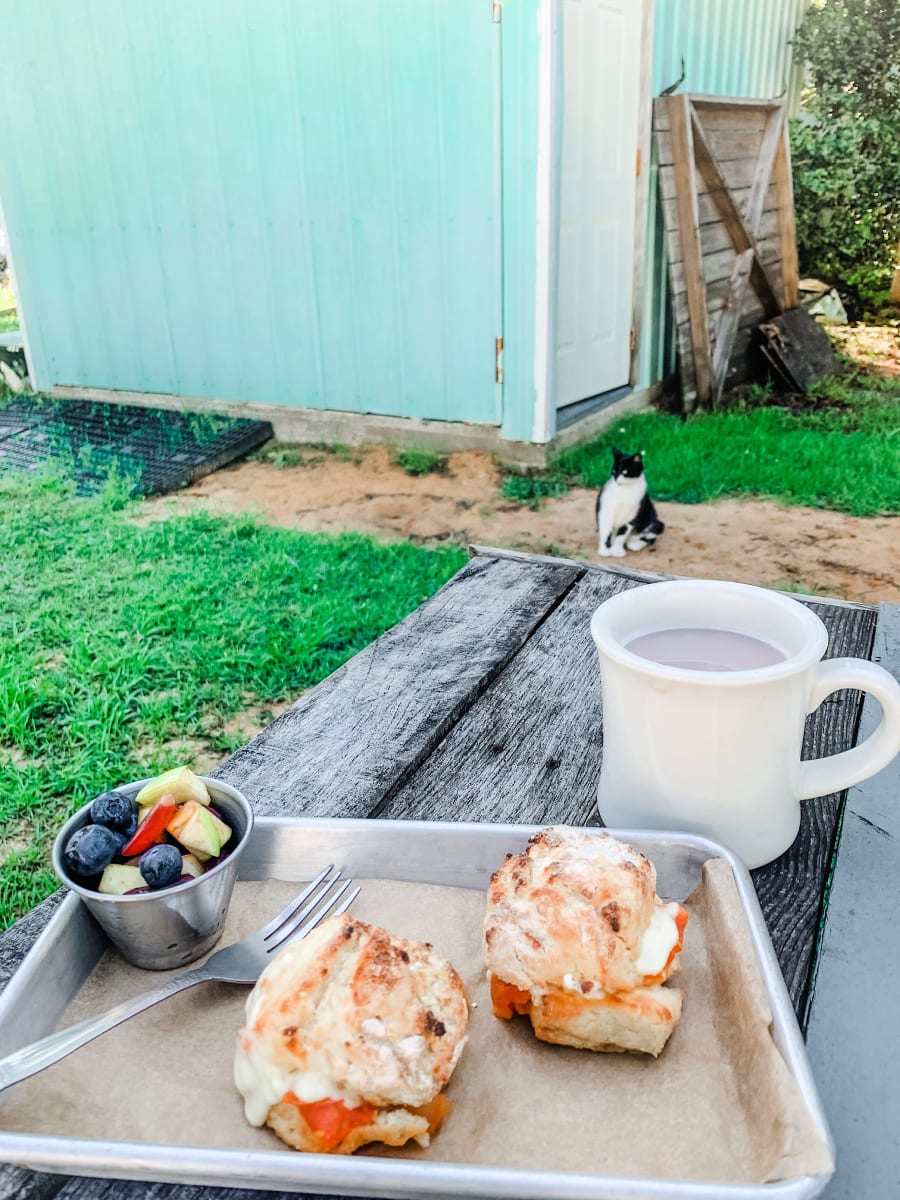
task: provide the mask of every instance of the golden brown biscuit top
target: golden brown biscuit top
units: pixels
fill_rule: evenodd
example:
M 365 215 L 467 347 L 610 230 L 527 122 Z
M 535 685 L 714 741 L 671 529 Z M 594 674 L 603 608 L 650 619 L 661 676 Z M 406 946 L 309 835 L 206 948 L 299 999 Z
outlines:
M 626 991 L 640 985 L 648 974 L 645 938 L 653 922 L 655 941 L 657 926 L 667 921 L 676 934 L 673 920 L 656 896 L 656 873 L 648 858 L 602 831 L 596 834 L 558 825 L 533 836 L 523 854 L 510 855 L 491 878 L 485 927 L 486 959 L 489 973 L 532 994 L 559 988 L 600 998 L 604 992 Z
M 234 1078 L 245 1099 L 249 1121 L 260 1125 L 269 1109 L 289 1090 L 305 1103 L 327 1098 L 342 1099 L 350 1106 L 361 1104 L 418 1106 L 431 1100 L 447 1082 L 464 1046 L 469 1004 L 457 971 L 427 943 L 413 942 L 345 915 L 331 917 L 305 938 L 286 946 L 263 972 L 247 1002 L 245 1028 L 239 1033 Z

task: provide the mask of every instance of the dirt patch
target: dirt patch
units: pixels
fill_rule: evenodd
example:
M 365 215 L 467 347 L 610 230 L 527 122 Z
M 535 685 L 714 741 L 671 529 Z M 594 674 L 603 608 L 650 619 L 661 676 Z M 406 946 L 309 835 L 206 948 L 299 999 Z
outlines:
M 212 723 L 208 737 L 204 738 L 183 737 L 168 740 L 159 746 L 144 744 L 138 747 L 138 757 L 149 760 L 162 751 L 172 755 L 182 763 L 187 764 L 199 775 L 208 775 L 230 752 L 222 746 L 236 748 L 250 740 L 268 724 L 283 713 L 298 697 L 292 699 L 254 703 L 227 720 Z
M 878 325 L 859 323 L 844 325 L 829 323 L 827 327 L 830 335 L 837 344 L 837 348 L 862 366 L 888 377 L 900 377 L 900 318 Z
M 594 519 L 595 491 L 576 488 L 563 497 L 545 500 L 537 511 L 502 498 L 499 491 L 500 473 L 490 456 L 479 451 L 451 454 L 445 473 L 412 478 L 397 467 L 384 447 L 361 452 L 356 461 L 342 461 L 327 453 L 302 466 L 278 468 L 265 461 L 250 461 L 227 467 L 189 487 L 175 498 L 146 502 L 140 520 L 157 518 L 174 509 L 181 512 L 200 507 L 218 513 L 256 512 L 269 523 L 310 531 L 336 533 L 350 530 L 425 543 L 478 543 L 537 553 L 598 560 Z M 810 508 L 783 506 L 775 502 L 727 499 L 713 504 L 683 505 L 662 502 L 658 507 L 668 528 L 655 549 L 627 555 L 628 566 L 669 574 L 725 579 L 806 590 L 871 603 L 900 600 L 900 517 L 864 519 Z

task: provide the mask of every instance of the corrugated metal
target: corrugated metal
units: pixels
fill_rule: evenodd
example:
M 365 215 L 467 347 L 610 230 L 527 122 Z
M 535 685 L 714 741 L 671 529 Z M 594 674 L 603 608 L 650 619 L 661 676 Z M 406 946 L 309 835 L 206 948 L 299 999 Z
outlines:
M 485 0 L 202 0 L 0 0 L 0 24 L 7 49 L 0 78 L 0 183 L 38 386 L 65 384 L 481 422 L 500 421 L 493 357 L 501 310 L 499 122 L 493 118 L 499 81 L 498 36 Z
M 680 80 L 684 60 L 685 78 L 678 91 L 684 92 L 760 98 L 774 98 L 794 93 L 791 39 L 802 17 L 807 0 L 656 0 L 653 65 L 653 96 Z M 644 296 L 640 381 L 644 386 L 663 378 L 674 368 L 674 345 L 668 307 L 665 242 L 657 201 L 657 172 L 655 160 L 651 163 L 649 219 L 647 239 L 648 271 Z

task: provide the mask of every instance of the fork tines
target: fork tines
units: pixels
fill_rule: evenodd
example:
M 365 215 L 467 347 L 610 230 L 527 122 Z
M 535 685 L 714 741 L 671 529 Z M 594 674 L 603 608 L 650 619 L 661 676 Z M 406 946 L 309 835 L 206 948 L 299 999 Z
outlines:
M 305 936 L 329 915 L 336 915 L 347 910 L 362 890 L 358 885 L 352 892 L 353 880 L 341 880 L 341 871 L 330 865 L 322 870 L 303 891 L 261 931 L 267 953 L 277 949 L 288 941 Z

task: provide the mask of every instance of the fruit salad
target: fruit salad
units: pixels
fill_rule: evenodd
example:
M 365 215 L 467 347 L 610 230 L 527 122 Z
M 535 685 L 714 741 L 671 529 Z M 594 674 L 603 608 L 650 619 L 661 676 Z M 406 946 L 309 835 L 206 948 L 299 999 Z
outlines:
M 115 789 L 98 796 L 90 805 L 90 822 L 70 836 L 63 853 L 66 869 L 79 884 L 109 895 L 133 894 L 159 890 L 185 882 L 206 872 L 228 852 L 232 829 L 211 804 L 211 798 L 204 782 L 187 767 L 178 767 L 151 780 L 133 797 Z

